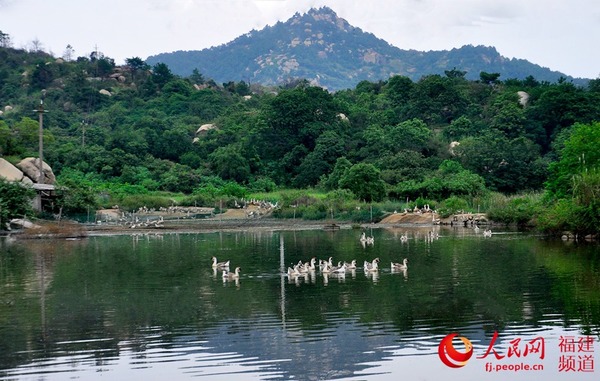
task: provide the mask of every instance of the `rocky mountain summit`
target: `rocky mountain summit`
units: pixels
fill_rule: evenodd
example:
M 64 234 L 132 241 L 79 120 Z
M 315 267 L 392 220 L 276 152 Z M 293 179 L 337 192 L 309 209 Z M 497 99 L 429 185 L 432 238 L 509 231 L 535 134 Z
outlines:
M 146 59 L 147 64 L 166 63 L 174 73 L 184 76 L 191 75 L 194 69 L 218 82 L 241 81 L 266 85 L 278 85 L 298 79 L 307 79 L 313 84 L 332 90 L 354 88 L 362 79 L 374 82 L 385 80 L 394 75 L 402 75 L 418 81 L 423 75 L 442 74 L 447 70 L 456 69 L 467 72 L 466 79 L 478 79 L 481 72 L 499 73 L 503 79 L 514 78 L 523 79 L 530 75 L 539 80 L 554 82 L 561 77 L 573 79 L 562 73 L 555 72 L 521 59 L 509 59 L 500 55 L 494 47 L 467 45 L 457 49 L 425 52 L 400 49 L 371 34 L 351 25 L 328 7 L 310 10 L 304 14 L 297 13 L 287 21 L 268 26 L 259 31 L 254 30 L 237 38 L 226 44 L 198 51 L 180 51 L 152 56 Z

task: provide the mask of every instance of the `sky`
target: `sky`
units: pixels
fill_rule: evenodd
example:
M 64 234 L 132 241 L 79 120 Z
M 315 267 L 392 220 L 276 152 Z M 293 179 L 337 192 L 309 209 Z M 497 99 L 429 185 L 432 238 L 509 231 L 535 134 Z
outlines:
M 33 40 L 41 44 L 42 49 L 58 57 L 63 55 L 68 44 L 72 46 L 76 56 L 87 56 L 95 50 L 123 65 L 126 58 L 139 57 L 143 59 L 156 54 L 181 50 L 199 50 L 226 43 L 241 35 L 290 18 L 297 12 L 303 13 L 314 7 L 328 6 L 352 25 L 376 36 L 401 49 L 430 50 L 450 50 L 467 44 L 493 46 L 505 57 L 522 59 L 575 77 L 600 78 L 600 1 L 596 0 L 282 0 L 0 0 L 0 31 L 10 36 L 14 48 L 31 49 Z

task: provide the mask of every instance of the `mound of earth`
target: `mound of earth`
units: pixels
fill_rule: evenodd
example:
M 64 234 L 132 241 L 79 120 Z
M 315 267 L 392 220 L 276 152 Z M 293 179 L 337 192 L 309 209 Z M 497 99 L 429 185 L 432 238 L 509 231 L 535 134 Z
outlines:
M 432 224 L 434 218 L 437 219 L 438 218 L 437 214 L 429 213 L 395 213 L 380 221 L 380 223 L 385 224 Z
M 429 213 L 393 213 L 379 222 L 382 224 L 433 224 L 435 220 L 442 224 L 461 224 L 465 222 L 479 223 L 483 224 L 488 222 L 484 213 L 474 213 L 456 214 L 446 218 L 440 218 L 439 214 Z

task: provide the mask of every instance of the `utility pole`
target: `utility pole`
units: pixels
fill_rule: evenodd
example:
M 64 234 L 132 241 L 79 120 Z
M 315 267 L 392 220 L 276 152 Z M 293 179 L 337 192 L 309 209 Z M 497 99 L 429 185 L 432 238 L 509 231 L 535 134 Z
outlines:
M 82 120 L 81 124 L 82 128 L 82 146 L 84 149 L 85 145 L 85 138 L 86 128 L 87 124 L 85 120 Z
M 44 101 L 46 90 L 42 90 L 42 95 L 40 101 L 39 108 L 33 111 L 38 113 L 39 125 L 39 173 L 38 184 L 42 184 L 44 180 L 43 163 L 43 113 L 47 112 L 44 108 Z

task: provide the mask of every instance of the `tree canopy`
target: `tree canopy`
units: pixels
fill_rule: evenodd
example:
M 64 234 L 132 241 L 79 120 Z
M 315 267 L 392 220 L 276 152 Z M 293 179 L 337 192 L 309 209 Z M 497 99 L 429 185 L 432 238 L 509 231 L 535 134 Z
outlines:
M 41 51 L 27 52 L 5 46 L 8 37 L 0 33 L 0 102 L 3 113 L 0 120 L 0 154 L 14 163 L 25 156 L 35 156 L 37 123 L 31 116 L 43 89 L 46 93 L 45 107 L 50 111 L 44 118 L 45 158 L 59 176 L 76 172 L 100 182 L 130 184 L 142 189 L 192 193 L 214 177 L 258 190 L 275 187 L 344 189 L 364 200 L 381 200 L 385 198 L 473 196 L 490 189 L 510 194 L 547 188 L 561 198 L 578 189 L 573 174 L 586 180 L 597 166 L 600 124 L 600 90 L 596 80 L 583 88 L 563 80 L 556 83 L 540 82 L 534 78 L 501 80 L 495 73 L 480 73 L 480 80 L 467 80 L 464 71 L 455 67 L 445 71 L 445 75 L 431 74 L 416 81 L 397 75 L 385 81 L 362 81 L 354 88 L 333 93 L 302 80 L 290 81 L 283 85 L 267 87 L 241 81 L 218 85 L 197 70 L 189 77 L 176 76 L 165 63 L 150 66 L 138 57 L 127 58 L 125 66 L 116 66 L 111 58 L 100 54 L 63 61 Z

